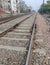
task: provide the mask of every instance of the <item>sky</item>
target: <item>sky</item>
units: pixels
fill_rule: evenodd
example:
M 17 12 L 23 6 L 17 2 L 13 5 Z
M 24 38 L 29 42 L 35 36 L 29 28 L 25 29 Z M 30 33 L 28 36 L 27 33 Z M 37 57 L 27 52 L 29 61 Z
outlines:
M 43 2 L 43 0 L 24 0 L 22 1 L 26 1 L 25 2 L 27 5 L 32 7 L 32 9 L 37 11 L 40 7 L 40 6 Z M 45 4 L 46 2 L 48 0 L 45 0 Z

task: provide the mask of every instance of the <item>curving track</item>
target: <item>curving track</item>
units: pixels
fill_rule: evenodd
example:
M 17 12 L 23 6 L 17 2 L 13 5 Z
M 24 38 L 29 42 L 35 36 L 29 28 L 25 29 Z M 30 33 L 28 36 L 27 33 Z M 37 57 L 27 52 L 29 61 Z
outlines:
M 30 51 L 31 51 L 32 43 L 34 37 L 34 32 L 35 32 L 35 19 L 36 19 L 36 14 L 33 14 L 33 15 L 31 14 L 32 15 L 24 16 L 17 19 L 8 23 L 2 24 L 2 26 L 0 25 L 0 63 L 1 65 L 28 65 L 28 62 L 29 62 Z M 7 25 L 7 28 L 6 28 L 6 25 Z M 12 29 L 10 30 L 10 29 Z M 18 26 L 17 25 L 18 25 Z M 2 28 L 1 28 L 2 27 Z

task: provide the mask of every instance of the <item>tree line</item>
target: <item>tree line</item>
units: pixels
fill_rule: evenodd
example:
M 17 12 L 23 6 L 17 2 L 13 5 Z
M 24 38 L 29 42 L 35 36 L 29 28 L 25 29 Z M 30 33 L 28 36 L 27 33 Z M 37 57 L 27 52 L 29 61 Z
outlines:
M 42 4 L 39 10 L 38 11 L 42 14 L 50 14 L 50 1 L 46 1 L 48 2 L 46 4 Z

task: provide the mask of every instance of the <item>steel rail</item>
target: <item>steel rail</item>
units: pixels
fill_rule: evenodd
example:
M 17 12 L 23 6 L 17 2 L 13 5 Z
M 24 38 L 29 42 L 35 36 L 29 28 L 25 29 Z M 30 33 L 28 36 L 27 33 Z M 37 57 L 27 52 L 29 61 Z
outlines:
M 35 27 L 36 23 L 35 25 L 36 15 L 35 16 L 35 17 L 32 29 L 32 33 L 30 41 L 30 43 L 27 56 L 26 60 L 26 64 L 24 65 L 29 65 L 30 54 L 32 46 L 34 36 L 35 30 L 36 25 Z

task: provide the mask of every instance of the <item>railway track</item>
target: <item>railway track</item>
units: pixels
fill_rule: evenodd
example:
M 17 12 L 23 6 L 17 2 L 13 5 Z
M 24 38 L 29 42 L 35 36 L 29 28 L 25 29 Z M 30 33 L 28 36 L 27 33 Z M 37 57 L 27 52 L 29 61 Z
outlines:
M 25 17 L 23 17 L 23 19 L 22 18 L 20 18 L 21 20 L 19 21 L 19 19 L 18 20 L 17 19 L 13 21 L 18 21 L 18 23 L 17 22 L 15 22 L 15 24 L 14 23 L 12 24 L 13 26 L 10 27 L 10 28 L 7 27 L 6 31 L 5 30 L 3 32 L 0 33 L 0 63 L 1 65 L 28 65 L 29 62 L 29 59 L 30 59 L 30 52 L 31 52 L 32 42 L 33 42 L 33 38 L 34 38 L 34 32 L 35 32 L 35 19 L 36 19 L 36 14 L 30 16 L 29 14 L 28 16 Z M 8 30 L 11 28 L 11 31 L 8 32 Z M 1 29 L 1 27 L 0 27 L 0 30 L 3 30 L 3 29 Z M 5 24 L 4 26 L 6 26 Z M 18 24 L 18 27 L 17 24 Z M 12 23 L 12 22 L 11 22 Z M 20 23 L 19 22 L 20 22 Z M 9 23 L 10 24 L 10 23 Z M 18 23 L 19 23 L 19 24 Z M 12 28 L 13 28 L 13 29 Z M 2 34 L 2 35 L 1 34 Z
M 0 25 L 0 37 L 1 37 L 6 34 L 6 33 L 10 31 L 14 28 L 16 27 L 14 26 L 17 26 L 22 22 L 27 19 L 32 15 L 30 14 L 28 15 L 27 15 L 17 18 L 6 23 Z
M 10 21 L 15 19 L 19 17 L 27 15 L 28 14 L 20 14 L 13 16 L 13 15 L 5 18 L 1 18 L 0 21 L 0 25 Z

